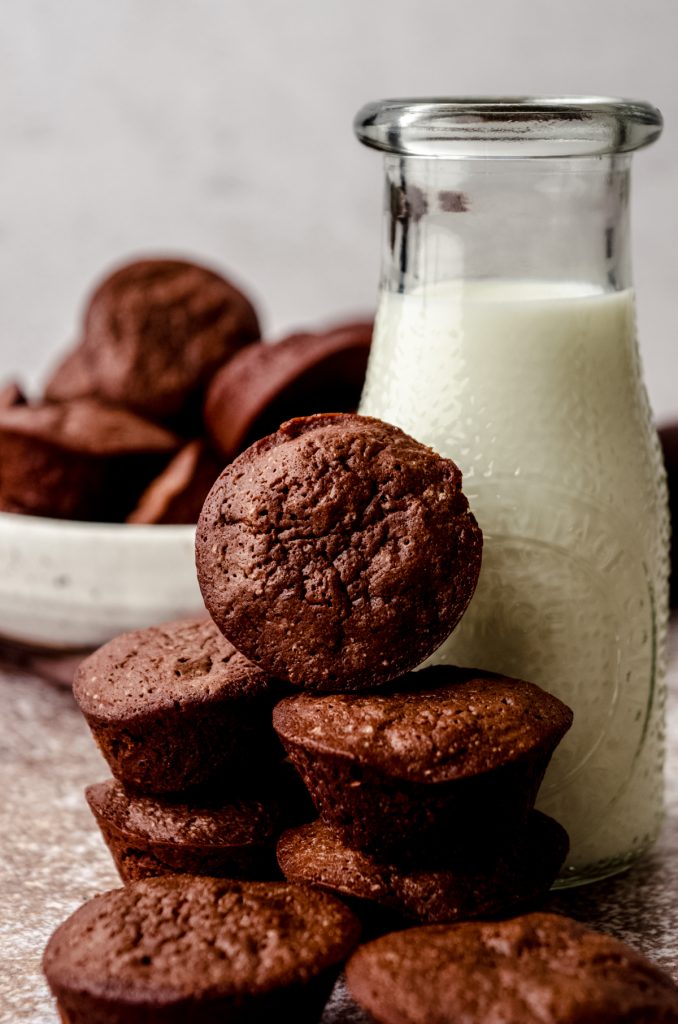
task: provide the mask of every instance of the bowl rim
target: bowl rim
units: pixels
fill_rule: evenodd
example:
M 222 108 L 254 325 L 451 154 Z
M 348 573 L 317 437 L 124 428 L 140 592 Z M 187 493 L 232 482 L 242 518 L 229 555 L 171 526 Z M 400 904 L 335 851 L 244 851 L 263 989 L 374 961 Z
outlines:
M 34 532 L 61 534 L 67 533 L 74 534 L 81 533 L 92 539 L 127 539 L 131 542 L 140 541 L 158 543 L 186 538 L 195 532 L 196 524 L 145 524 L 117 522 L 92 522 L 83 520 L 61 519 L 0 511 L 0 530 L 12 527 L 27 533 Z

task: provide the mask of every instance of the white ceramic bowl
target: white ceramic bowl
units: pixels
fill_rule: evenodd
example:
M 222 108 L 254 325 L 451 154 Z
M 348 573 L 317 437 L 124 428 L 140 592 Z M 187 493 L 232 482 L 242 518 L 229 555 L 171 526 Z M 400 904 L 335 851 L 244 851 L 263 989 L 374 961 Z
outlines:
M 82 522 L 0 513 L 0 636 L 2 640 L 50 650 L 71 650 L 99 645 L 119 633 L 185 615 L 204 613 L 204 606 L 197 583 L 194 558 L 195 526 L 106 524 Z

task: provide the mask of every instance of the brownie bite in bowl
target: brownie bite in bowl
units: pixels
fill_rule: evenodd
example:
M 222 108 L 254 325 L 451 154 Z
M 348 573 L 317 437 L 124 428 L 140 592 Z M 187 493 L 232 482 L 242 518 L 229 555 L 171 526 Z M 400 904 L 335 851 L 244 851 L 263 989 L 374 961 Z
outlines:
M 18 404 L 0 409 L 0 510 L 56 518 L 112 522 L 123 518 L 134 506 L 148 478 L 161 471 L 179 446 L 179 439 L 173 433 L 124 409 L 111 407 L 93 399 L 81 399 L 57 405 L 49 403 Z
M 10 408 L 19 405 L 24 405 L 27 401 L 22 389 L 16 381 L 11 380 L 0 385 L 0 410 Z
M 273 675 L 310 690 L 362 690 L 381 685 L 418 665 L 444 641 L 458 622 L 472 597 L 480 570 L 482 535 L 461 488 L 461 473 L 456 465 L 387 423 L 354 414 L 329 414 L 293 419 L 245 451 L 223 471 L 208 495 L 199 521 L 196 542 L 198 578 L 207 609 L 221 630 L 246 656 Z
M 127 524 L 193 524 L 197 522 L 205 499 L 224 464 L 224 460 L 219 458 L 203 440 L 195 439 L 182 447 L 159 476 L 154 479 L 142 493 L 136 506 L 127 517 Z
M 186 260 L 161 258 L 131 261 L 103 279 L 93 293 L 85 311 L 81 342 L 55 371 L 45 388 L 48 399 L 58 401 L 76 394 L 88 394 L 136 410 L 153 419 L 189 425 L 199 424 L 203 390 L 216 369 L 242 347 L 256 340 L 260 334 L 256 312 L 244 293 L 215 271 Z
M 248 346 L 239 352 L 216 373 L 206 393 L 204 416 L 208 432 L 215 446 L 230 460 L 255 441 L 276 430 L 279 424 L 291 418 L 326 412 L 352 412 L 357 409 L 364 381 L 370 349 L 373 325 L 370 320 L 340 324 L 321 332 L 298 332 L 273 343 L 260 343 Z

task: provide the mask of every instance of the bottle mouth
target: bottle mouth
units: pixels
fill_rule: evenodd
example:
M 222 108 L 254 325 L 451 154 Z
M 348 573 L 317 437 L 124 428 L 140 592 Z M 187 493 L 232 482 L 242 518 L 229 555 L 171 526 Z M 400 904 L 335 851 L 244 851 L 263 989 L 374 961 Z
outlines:
M 589 97 L 482 97 L 386 99 L 366 104 L 354 118 L 354 128 L 358 139 L 366 145 L 384 152 L 409 156 L 453 159 L 575 157 L 631 152 L 649 144 L 660 135 L 664 123 L 658 109 L 642 101 L 593 96 Z

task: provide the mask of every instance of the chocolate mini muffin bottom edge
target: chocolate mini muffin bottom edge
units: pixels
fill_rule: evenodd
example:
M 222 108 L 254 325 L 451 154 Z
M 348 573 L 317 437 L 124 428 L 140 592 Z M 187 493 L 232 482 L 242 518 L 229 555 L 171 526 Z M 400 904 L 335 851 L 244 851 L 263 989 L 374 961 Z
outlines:
M 343 843 L 338 832 L 318 821 L 286 830 L 278 840 L 277 853 L 280 866 L 288 881 L 318 886 L 347 900 L 373 935 L 379 930 L 396 930 L 412 924 L 450 923 L 469 919 L 506 917 L 522 909 L 534 907 L 545 897 L 566 857 L 569 843 L 565 829 L 551 818 L 534 810 L 525 825 L 506 838 L 488 845 L 476 843 L 462 852 L 447 854 L 436 867 L 414 867 L 398 862 L 382 862 Z
M 297 774 L 289 764 L 276 769 L 275 779 L 257 787 L 248 786 L 238 796 L 200 791 L 182 795 L 177 799 L 136 795 L 113 779 L 85 787 L 85 797 L 123 883 L 166 874 L 188 874 L 267 881 L 282 879 L 275 853 L 277 839 L 284 830 L 308 820 L 310 802 Z
M 43 969 L 62 1016 L 71 1024 L 146 1024 L 215 1024 L 223 1019 L 241 1024 L 262 1024 L 278 1019 L 316 1024 L 343 962 L 359 942 L 359 921 L 339 900 L 310 888 L 281 883 L 241 882 L 193 876 L 173 876 L 146 880 L 94 897 L 73 913 L 52 935 L 43 954 Z

